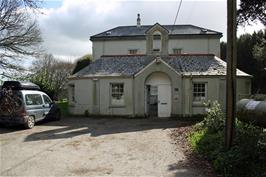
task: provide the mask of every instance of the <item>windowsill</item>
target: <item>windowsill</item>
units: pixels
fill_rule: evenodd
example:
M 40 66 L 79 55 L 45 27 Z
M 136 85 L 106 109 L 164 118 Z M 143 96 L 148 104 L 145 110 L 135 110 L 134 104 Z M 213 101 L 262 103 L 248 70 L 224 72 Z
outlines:
M 109 108 L 125 108 L 127 106 L 123 105 L 110 105 Z
M 202 101 L 193 101 L 192 104 L 193 107 L 206 107 Z

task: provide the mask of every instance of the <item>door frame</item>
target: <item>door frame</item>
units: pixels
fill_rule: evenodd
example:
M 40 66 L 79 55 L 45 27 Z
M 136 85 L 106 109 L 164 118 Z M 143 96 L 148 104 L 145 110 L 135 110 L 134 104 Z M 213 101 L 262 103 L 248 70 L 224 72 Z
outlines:
M 172 112 L 172 100 L 173 102 L 172 93 L 172 82 L 170 78 L 167 73 L 161 72 L 154 72 L 148 76 L 145 81 L 144 86 L 144 108 L 145 114 L 146 116 L 150 116 L 149 107 L 148 89 L 148 85 L 157 86 L 157 116 L 155 117 L 159 117 L 159 93 L 158 93 L 160 85 L 169 85 L 170 87 L 170 99 L 168 100 L 169 102 L 170 115 L 168 116 L 171 116 Z M 158 79 L 157 81 L 156 74 L 158 74 Z

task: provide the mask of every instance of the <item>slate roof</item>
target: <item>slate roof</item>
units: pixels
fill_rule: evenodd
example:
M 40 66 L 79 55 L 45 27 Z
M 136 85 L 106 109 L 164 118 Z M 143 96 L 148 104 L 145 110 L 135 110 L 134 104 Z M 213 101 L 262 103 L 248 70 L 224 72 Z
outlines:
M 122 37 L 135 37 L 139 36 L 140 37 L 144 37 L 147 30 L 153 26 L 154 25 L 143 25 L 139 27 L 135 26 L 119 26 L 115 28 L 111 29 L 95 35 L 91 36 L 91 40 L 102 38 Z M 171 36 L 186 35 L 203 35 L 201 34 L 208 35 L 218 35 L 222 36 L 222 34 L 223 33 L 212 30 L 192 25 L 160 25 L 165 28 L 169 31 L 169 35 Z
M 156 58 L 155 56 L 143 55 L 117 55 L 115 56 L 103 56 L 99 59 L 70 77 L 70 78 L 87 77 L 115 76 L 126 76 L 124 77 L 132 76 L 136 74 L 144 68 Z M 183 75 L 204 76 L 216 76 L 214 75 L 223 76 L 226 74 L 226 63 L 222 60 L 215 56 L 210 54 L 180 54 L 182 55 L 177 55 L 161 56 L 161 59 L 164 61 L 178 73 Z M 237 69 L 237 76 L 251 76 L 247 74 Z

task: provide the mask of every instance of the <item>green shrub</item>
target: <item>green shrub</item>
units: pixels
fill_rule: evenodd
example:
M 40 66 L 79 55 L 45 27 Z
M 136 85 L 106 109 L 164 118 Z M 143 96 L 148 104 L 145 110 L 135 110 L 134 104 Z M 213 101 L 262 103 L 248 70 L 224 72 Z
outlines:
M 221 108 L 220 104 L 216 101 L 214 101 L 212 105 L 212 107 L 207 110 L 207 113 L 203 121 L 203 126 L 209 130 L 207 131 L 216 132 L 224 129 L 225 121 L 225 116 Z
M 198 130 L 200 131 L 195 131 L 190 134 L 189 137 L 189 141 L 191 146 L 194 151 L 199 151 L 197 150 L 199 147 L 199 145 L 198 145 L 200 141 L 206 133 L 206 130 Z
M 206 129 L 202 130 L 193 132 L 189 137 L 189 141 L 193 150 L 196 152 L 205 156 L 207 156 L 211 159 L 215 158 L 219 152 L 220 152 L 223 147 L 223 142 L 224 142 L 223 138 L 223 134 L 222 132 L 212 133 Z
M 194 151 L 200 154 L 208 157 L 217 173 L 227 177 L 266 177 L 266 133 L 262 128 L 254 126 L 250 124 L 237 121 L 236 124 L 234 143 L 233 147 L 229 150 L 224 150 L 224 131 L 225 117 L 218 103 L 214 102 L 212 107 L 208 110 L 207 114 L 202 122 L 197 124 L 194 128 L 194 132 L 191 133 L 189 137 L 189 142 L 193 150 Z

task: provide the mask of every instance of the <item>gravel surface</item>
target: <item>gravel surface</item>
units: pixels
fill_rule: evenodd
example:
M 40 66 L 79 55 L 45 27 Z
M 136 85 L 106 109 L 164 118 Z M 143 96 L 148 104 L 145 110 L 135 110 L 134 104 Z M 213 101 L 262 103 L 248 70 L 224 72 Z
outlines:
M 95 176 L 101 176 L 105 175 L 114 176 L 130 176 L 134 175 L 141 176 L 164 176 L 195 177 L 202 176 L 199 169 L 194 166 L 187 165 L 183 165 L 187 158 L 179 144 L 170 136 L 173 135 L 173 131 L 183 124 L 176 120 L 158 119 L 144 119 L 94 118 L 83 118 L 67 118 L 57 122 L 41 122 L 32 129 L 26 130 L 19 126 L 11 127 L 0 127 L 1 158 L 0 169 L 0 176 L 8 176 L 82 176 L 86 175 Z

